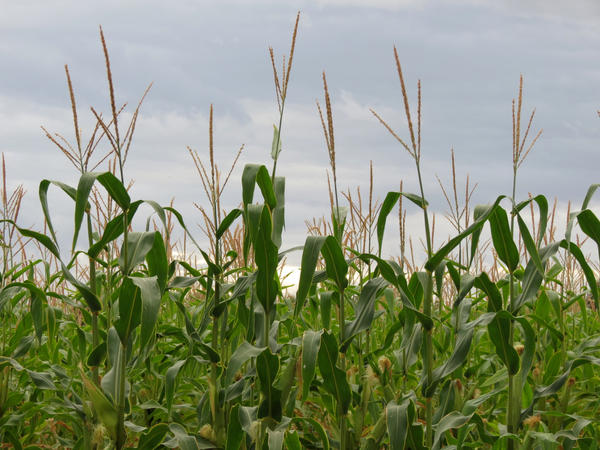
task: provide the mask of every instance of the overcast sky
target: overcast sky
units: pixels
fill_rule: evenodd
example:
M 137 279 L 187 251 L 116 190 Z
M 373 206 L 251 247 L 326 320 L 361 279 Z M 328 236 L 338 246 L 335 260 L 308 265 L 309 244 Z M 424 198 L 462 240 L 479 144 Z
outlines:
M 203 192 L 186 149 L 187 145 L 208 156 L 208 108 L 215 104 L 215 143 L 220 165 L 225 169 L 242 143 L 247 146 L 223 200 L 225 207 L 236 207 L 241 197 L 240 174 L 245 163 L 263 163 L 271 167 L 270 150 L 273 123 L 278 119 L 268 48 L 271 44 L 278 59 L 288 51 L 296 11 L 302 11 L 282 135 L 283 149 L 277 171 L 287 178 L 285 247 L 304 243 L 305 220 L 328 213 L 326 171 L 329 162 L 314 99 L 322 98 L 321 71 L 326 70 L 333 104 L 340 189 L 367 187 L 369 160 L 374 163 L 376 195 L 382 200 L 388 190 L 397 190 L 401 178 L 407 191 L 418 192 L 412 160 L 369 112 L 369 107 L 379 111 L 402 136 L 407 138 L 401 93 L 393 58 L 393 45 L 397 46 L 411 100 L 416 101 L 416 79 L 422 79 L 423 97 L 422 161 L 426 194 L 440 218 L 446 208 L 434 175 L 449 183 L 450 149 L 454 147 L 461 185 L 467 173 L 479 185 L 473 202 L 489 203 L 498 195 L 511 192 L 511 99 L 517 95 L 520 73 L 524 76 L 524 112 L 537 108 L 534 130 L 543 129 L 543 135 L 520 171 L 517 196 L 522 200 L 529 192 L 558 198 L 563 210 L 569 199 L 579 206 L 589 185 L 599 182 L 600 104 L 600 4 L 593 0 L 418 1 L 414 0 L 220 1 L 21 1 L 0 0 L 0 149 L 6 156 L 9 188 L 24 183 L 28 193 L 21 224 L 40 227 L 43 219 L 36 192 L 42 177 L 76 183 L 77 174 L 40 130 L 40 124 L 71 139 L 73 132 L 63 66 L 69 64 L 86 139 L 93 123 L 89 106 L 108 113 L 109 107 L 103 57 L 97 27 L 102 24 L 109 48 L 118 101 L 134 105 L 150 81 L 155 83 L 143 106 L 125 175 L 135 180 L 131 196 L 168 203 L 172 197 L 191 225 L 201 221 L 191 203 L 203 201 Z M 70 227 L 72 210 L 57 193 L 51 200 L 59 205 L 58 227 Z M 388 254 L 398 254 L 395 227 L 391 226 Z M 418 211 L 409 210 L 411 227 L 419 227 Z M 450 230 L 439 225 L 442 240 Z

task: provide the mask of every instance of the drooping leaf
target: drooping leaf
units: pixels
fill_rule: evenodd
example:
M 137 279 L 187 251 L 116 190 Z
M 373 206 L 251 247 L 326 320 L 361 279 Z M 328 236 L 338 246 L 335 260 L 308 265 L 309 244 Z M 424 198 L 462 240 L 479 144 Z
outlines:
M 119 259 L 119 264 L 125 274 L 129 274 L 134 268 L 145 260 L 146 256 L 154 246 L 155 236 L 155 232 L 131 232 L 127 234 L 127 242 L 122 245 L 127 246 L 127 252 L 122 247 Z M 127 261 L 124 260 L 125 256 L 125 253 L 127 253 Z
M 506 212 L 502 207 L 498 206 L 489 217 L 493 245 L 499 257 L 507 266 L 508 270 L 512 273 L 517 267 L 519 263 L 519 252 L 513 239 Z
M 323 377 L 323 386 L 329 393 L 333 395 L 337 402 L 343 413 L 347 413 L 351 398 L 350 388 L 347 381 L 345 372 L 337 367 L 338 351 L 338 346 L 335 337 L 327 332 L 323 332 L 321 339 L 321 344 L 318 356 L 318 362 L 319 368 Z
M 277 421 L 281 420 L 282 414 L 281 395 L 281 391 L 273 386 L 279 370 L 279 360 L 278 356 L 273 354 L 269 348 L 267 348 L 257 356 L 256 365 L 257 374 L 260 382 L 260 388 L 264 398 L 259 406 L 258 417 L 266 417 L 271 418 Z
M 123 280 L 119 290 L 119 319 L 115 321 L 114 326 L 124 347 L 127 347 L 129 338 L 133 330 L 140 324 L 141 320 L 142 300 L 141 302 L 140 290 L 133 282 L 132 277 L 125 277 Z
M 302 255 L 300 276 L 298 286 L 296 293 L 296 299 L 294 315 L 297 317 L 301 310 L 312 283 L 316 266 L 321 249 L 325 241 L 325 236 L 312 236 L 308 235 L 306 239 Z
M 306 330 L 303 335 L 302 340 L 302 396 L 303 400 L 307 399 L 310 389 L 311 384 L 315 374 L 317 359 L 321 343 L 321 336 L 323 331 Z
M 409 400 L 404 400 L 401 404 L 397 404 L 395 401 L 391 401 L 386 407 L 386 421 L 388 433 L 390 441 L 390 448 L 393 450 L 404 450 L 408 428 L 408 412 Z
M 380 277 L 369 280 L 363 287 L 355 308 L 355 319 L 349 323 L 345 324 L 344 335 L 344 342 L 341 344 L 340 351 L 344 353 L 352 340 L 358 333 L 371 327 L 374 317 L 375 302 L 383 290 L 387 285 L 387 281 Z
M 161 296 L 160 287 L 159 288 L 157 276 L 147 278 L 135 277 L 130 278 L 133 284 L 139 288 L 141 299 L 141 319 L 140 342 L 140 351 L 144 351 L 154 335 L 160 307 Z

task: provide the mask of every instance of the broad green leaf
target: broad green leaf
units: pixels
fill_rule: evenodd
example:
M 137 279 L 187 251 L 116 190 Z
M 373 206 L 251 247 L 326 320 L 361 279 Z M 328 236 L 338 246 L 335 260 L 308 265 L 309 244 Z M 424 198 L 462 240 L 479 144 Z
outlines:
M 321 343 L 321 336 L 324 331 L 305 330 L 302 339 L 302 397 L 304 401 L 307 399 L 310 389 L 311 384 L 315 374 L 317 359 Z
M 119 264 L 125 274 L 129 274 L 134 268 L 145 260 L 146 256 L 154 246 L 155 236 L 155 232 L 131 232 L 127 234 L 127 242 L 123 244 L 119 258 Z M 124 246 L 127 245 L 127 261 L 124 260 L 125 255 Z
M 131 201 L 130 197 L 123 183 L 110 172 L 105 172 L 97 174 L 97 179 L 103 186 L 116 203 L 124 210 L 128 209 L 130 205 Z
M 345 341 L 341 344 L 340 351 L 344 354 L 352 340 L 358 333 L 371 327 L 374 318 L 375 302 L 387 285 L 387 281 L 380 277 L 369 280 L 363 287 L 357 303 L 355 307 L 355 319 L 349 323 L 345 324 L 344 337 Z
M 279 359 L 277 355 L 272 354 L 270 349 L 268 347 L 256 357 L 256 369 L 260 385 L 261 391 L 264 397 L 259 407 L 258 413 L 258 417 L 268 417 L 280 422 L 282 415 L 281 392 L 273 386 L 279 370 Z
M 326 264 L 326 271 L 329 278 L 336 283 L 339 290 L 344 289 L 348 284 L 347 275 L 348 269 L 348 265 L 344 258 L 343 252 L 337 240 L 332 236 L 327 236 L 321 248 L 321 252 Z
M 539 399 L 555 394 L 560 390 L 568 379 L 571 371 L 580 366 L 588 364 L 592 364 L 598 366 L 600 365 L 600 358 L 588 355 L 583 355 L 571 360 L 566 363 L 564 372 L 560 375 L 549 385 L 536 387 L 532 400 L 529 406 L 521 412 L 520 420 L 522 420 L 532 415 L 534 406 Z
M 347 381 L 345 372 L 337 367 L 338 351 L 338 346 L 335 337 L 327 332 L 323 332 L 321 339 L 321 344 L 318 356 L 318 363 L 323 379 L 323 386 L 329 393 L 333 395 L 337 402 L 343 413 L 346 414 L 351 400 L 351 395 L 350 388 Z
M 227 438 L 225 450 L 237 450 L 241 448 L 241 445 L 244 438 L 244 432 L 241 425 L 239 417 L 240 405 L 236 403 L 231 410 L 229 422 L 227 428 Z
M 506 196 L 499 196 L 491 206 L 484 207 L 480 206 L 476 207 L 476 218 L 470 226 L 458 235 L 451 239 L 426 262 L 425 269 L 432 271 L 434 271 L 446 256 L 466 238 L 472 234 L 473 234 L 475 238 L 477 232 L 480 233 L 481 229 L 490 216 L 498 206 L 500 202 Z M 472 252 L 473 256 L 476 249 L 476 245 L 472 245 Z M 477 234 L 477 241 L 479 235 Z
M 405 400 L 399 405 L 394 401 L 390 402 L 386 407 L 386 421 L 388 433 L 390 441 L 390 448 L 393 450 L 400 450 L 404 449 L 408 430 L 408 412 L 409 400 Z
M 591 268 L 582 252 L 578 247 L 571 243 L 566 240 L 562 240 L 560 243 L 560 247 L 567 250 L 574 256 L 581 268 L 583 272 L 591 292 L 593 298 L 595 303 L 596 311 L 600 311 L 599 299 L 598 292 L 598 287 L 594 272 Z
M 163 238 L 160 232 L 154 232 L 154 242 L 152 247 L 146 255 L 146 262 L 148 269 L 148 274 L 151 276 L 156 276 L 161 293 L 165 291 L 169 275 L 169 265 Z
M 294 315 L 297 317 L 301 310 L 312 283 L 315 270 L 319 255 L 326 238 L 323 236 L 307 236 L 304 246 L 302 256 L 300 276 L 296 295 L 296 299 Z
M 27 372 L 34 384 L 38 389 L 47 390 L 56 390 L 57 388 L 55 384 L 52 379 L 50 374 L 46 372 L 39 372 L 27 370 Z
M 511 374 L 513 375 L 517 373 L 519 369 L 519 357 L 513 346 L 509 344 L 510 324 L 510 319 L 498 314 L 488 325 L 488 330 L 491 340 L 495 346 L 496 352 Z M 496 286 L 489 278 L 484 271 L 475 281 L 475 286 L 484 292 L 488 298 L 488 311 L 495 312 L 502 311 L 502 298 L 500 292 Z
M 64 183 L 57 181 L 44 179 L 40 183 L 38 191 L 39 195 L 40 202 L 48 228 L 54 241 L 57 242 L 57 238 L 53 226 L 48 205 L 47 195 L 48 189 L 51 184 L 61 188 L 67 195 L 75 201 L 76 199 L 76 189 Z
M 216 235 L 216 239 L 220 239 L 227 230 L 236 219 L 243 214 L 243 211 L 239 209 L 234 209 L 229 212 L 226 216 L 221 222 L 217 230 Z
M 522 329 L 524 338 L 524 349 L 521 358 L 521 366 L 519 375 L 521 379 L 520 382 L 521 388 L 523 390 L 527 381 L 527 377 L 532 367 L 536 348 L 536 335 L 526 317 L 516 317 L 516 321 Z
M 95 258 L 106 248 L 108 244 L 116 239 L 123 234 L 124 226 L 124 214 L 121 213 L 110 221 L 106 226 L 100 239 L 90 247 L 87 253 L 93 258 Z M 139 207 L 144 201 L 139 200 L 130 204 L 127 213 L 127 223 L 130 224 Z
M 72 252 L 76 247 L 79 233 L 84 216 L 86 208 L 89 205 L 88 200 L 92 187 L 97 177 L 97 173 L 88 172 L 82 174 L 79 180 L 76 193 L 74 221 L 74 231 L 72 243 Z
M 89 396 L 95 411 L 101 421 L 108 431 L 113 440 L 115 440 L 117 433 L 117 413 L 115 405 L 111 401 L 92 381 L 90 381 L 80 368 L 80 374 L 86 390 Z
M 421 208 L 426 209 L 428 205 L 427 201 L 418 195 L 401 192 L 392 192 L 387 193 L 380 210 L 377 222 L 378 253 L 381 257 L 382 246 L 387 217 L 398 202 L 401 196 L 403 196 Z
M 276 206 L 273 208 L 272 215 L 273 222 L 272 239 L 277 248 L 281 248 L 282 238 L 282 233 L 285 226 L 285 177 L 278 176 L 274 179 L 273 183 L 276 199 Z
M 130 279 L 134 285 L 138 287 L 141 295 L 141 319 L 140 342 L 140 351 L 144 352 L 147 346 L 151 341 L 155 333 L 155 327 L 158 320 L 158 315 L 160 307 L 161 295 L 156 275 L 148 278 L 132 277 Z
M 165 397 L 167 409 L 170 416 L 173 403 L 173 399 L 175 390 L 175 386 L 177 381 L 177 377 L 181 369 L 187 361 L 187 359 L 176 361 L 167 371 L 165 378 Z
M 544 270 L 540 273 L 532 259 L 528 262 L 523 276 L 522 287 L 522 291 L 513 301 L 510 306 L 510 309 L 515 315 L 523 305 L 533 299 L 537 298 L 537 295 L 543 281 L 546 262 L 558 252 L 559 243 L 553 243 L 545 247 L 544 247 L 539 250 L 540 260 Z
M 285 445 L 288 450 L 302 450 L 302 446 L 300 441 L 298 432 L 295 430 L 291 430 L 293 431 L 288 431 L 285 436 Z
M 520 233 L 526 248 L 529 254 L 532 261 L 539 272 L 539 273 L 543 275 L 545 271 L 545 269 L 540 258 L 536 244 L 533 239 L 525 223 L 519 214 L 517 215 L 517 219 Z
M 225 375 L 225 385 L 230 385 L 236 374 L 244 364 L 252 358 L 257 356 L 266 349 L 263 347 L 256 347 L 244 340 L 236 349 L 229 360 Z
M 466 416 L 461 413 L 457 411 L 452 411 L 452 412 L 443 417 L 435 426 L 434 441 L 432 448 L 436 450 L 440 448 L 442 443 L 442 440 L 446 431 L 459 428 L 463 426 L 471 420 L 472 414 Z
M 277 248 L 272 241 L 272 225 L 271 216 L 268 208 L 263 207 L 260 219 L 260 224 L 259 229 L 253 241 L 255 262 L 258 268 L 256 282 L 256 294 L 263 307 L 267 312 L 271 310 L 277 297 L 278 291 L 278 284 L 275 279 L 278 262 L 278 255 Z
M 133 330 L 140 324 L 141 318 L 142 303 L 140 295 L 140 290 L 133 282 L 132 277 L 125 277 L 122 282 L 119 292 L 119 319 L 113 323 L 118 334 L 123 346 L 127 347 L 129 338 Z
M 253 202 L 253 200 L 255 185 L 258 184 L 266 204 L 268 205 L 270 209 L 274 208 L 276 204 L 276 198 L 269 172 L 264 165 L 252 164 L 246 164 L 243 170 L 242 177 L 242 196 L 244 207 Z
M 490 225 L 493 244 L 498 256 L 507 266 L 508 270 L 512 273 L 517 267 L 519 263 L 519 252 L 513 240 L 506 212 L 502 207 L 498 206 L 489 217 L 489 221 Z
M 165 437 L 169 430 L 169 426 L 164 423 L 158 423 L 144 433 L 140 435 L 140 437 L 137 448 L 139 450 L 154 450 L 164 441 Z
M 172 423 L 168 426 L 170 430 L 174 435 L 178 445 L 181 450 L 201 450 L 196 439 L 188 434 L 183 427 L 183 426 L 177 423 Z

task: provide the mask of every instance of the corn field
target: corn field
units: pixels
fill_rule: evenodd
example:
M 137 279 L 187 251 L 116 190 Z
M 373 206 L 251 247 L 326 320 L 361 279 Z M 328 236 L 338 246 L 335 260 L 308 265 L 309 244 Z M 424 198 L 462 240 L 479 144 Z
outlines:
M 45 221 L 43 229 L 27 229 L 18 222 L 24 188 L 10 189 L 3 156 L 0 381 L 0 434 L 3 448 L 142 449 L 442 449 L 596 449 L 600 440 L 600 322 L 598 318 L 598 255 L 588 256 L 584 247 L 600 252 L 600 221 L 591 206 L 598 184 L 581 193 L 581 205 L 559 219 L 555 206 L 543 194 L 517 198 L 519 170 L 540 137 L 533 114 L 526 114 L 522 78 L 512 107 L 512 191 L 472 207 L 473 183 L 459 187 L 452 153 L 450 187 L 440 182 L 454 236 L 438 245 L 434 242 L 435 224 L 423 187 L 427 168 L 421 165 L 421 82 L 414 93 L 407 85 L 396 49 L 393 54 L 407 127 L 397 130 L 375 110 L 372 117 L 398 144 L 398 153 L 416 168 L 416 185 L 401 182 L 382 199 L 373 198 L 373 166 L 368 194 L 338 188 L 333 101 L 323 72 L 323 100 L 317 103 L 328 160 L 330 211 L 321 218 L 308 219 L 305 244 L 298 248 L 281 248 L 285 231 L 285 179 L 277 171 L 285 130 L 285 107 L 293 66 L 299 15 L 283 65 L 270 47 L 278 114 L 268 162 L 244 165 L 241 180 L 231 176 L 244 147 L 233 153 L 231 166 L 223 171 L 214 160 L 213 109 L 210 105 L 207 153 L 187 149 L 209 207 L 197 206 L 203 222 L 201 236 L 172 205 L 130 198 L 127 161 L 146 92 L 130 114 L 116 100 L 107 42 L 100 28 L 108 85 L 108 115 L 91 108 L 96 126 L 83 132 L 68 66 L 65 70 L 73 120 L 73 137 L 43 132 L 80 175 L 76 187 L 51 178 L 39 181 L 39 205 Z M 73 230 L 56 229 L 50 191 L 62 195 L 72 210 Z M 406 233 L 406 210 L 422 212 L 424 260 L 415 257 L 417 241 Z M 290 251 L 301 255 L 300 277 L 293 296 L 286 294 L 285 261 Z M 399 229 L 399 256 L 391 258 L 384 238 Z M 222 205 L 224 187 L 241 190 L 239 205 Z M 558 233 L 558 220 L 566 224 L 566 233 Z

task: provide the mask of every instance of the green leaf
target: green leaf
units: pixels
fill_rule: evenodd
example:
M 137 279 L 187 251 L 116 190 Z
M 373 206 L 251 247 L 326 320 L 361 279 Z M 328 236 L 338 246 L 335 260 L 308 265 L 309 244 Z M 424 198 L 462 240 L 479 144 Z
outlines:
M 302 255 L 300 275 L 296 296 L 294 316 L 298 316 L 304 304 L 304 302 L 312 284 L 314 274 L 319 255 L 322 247 L 325 241 L 326 237 L 322 236 L 307 236 Z
M 33 382 L 38 389 L 47 390 L 55 390 L 57 389 L 49 373 L 45 372 L 39 372 L 27 370 L 27 372 Z
M 522 202 L 518 204 L 514 209 L 518 212 L 522 210 L 522 209 L 533 201 L 537 203 L 539 211 L 538 228 L 538 237 L 536 242 L 536 246 L 539 247 L 540 246 L 545 234 L 548 220 L 548 202 L 546 198 L 542 195 L 538 195 Z
M 600 311 L 599 299 L 598 294 L 598 287 L 594 272 L 591 268 L 581 250 L 575 245 L 565 240 L 560 241 L 560 247 L 567 250 L 574 256 L 581 268 L 587 281 L 590 288 L 591 293 L 595 303 L 596 311 Z
M 317 359 L 321 343 L 321 336 L 324 331 L 305 330 L 302 339 L 302 397 L 305 402 L 307 398 L 310 390 L 311 384 L 315 374 Z
M 276 206 L 273 208 L 272 215 L 273 222 L 272 239 L 277 248 L 281 248 L 282 238 L 282 233 L 285 226 L 285 177 L 276 176 L 273 183 L 276 199 Z
M 386 222 L 388 216 L 401 197 L 403 196 L 424 210 L 428 205 L 427 201 L 418 195 L 401 192 L 392 192 L 387 193 L 380 210 L 377 222 L 378 255 L 381 255 L 382 245 Z
M 240 449 L 244 436 L 244 432 L 240 422 L 239 416 L 240 404 L 235 404 L 232 408 L 229 417 L 230 417 L 227 429 L 227 438 L 225 450 L 236 450 Z
M 338 351 L 338 346 L 335 337 L 327 332 L 323 332 L 321 339 L 321 344 L 318 356 L 318 363 L 323 379 L 323 386 L 329 393 L 333 395 L 342 411 L 345 415 L 347 413 L 351 398 L 350 388 L 347 381 L 345 372 L 337 367 Z
M 116 239 L 123 234 L 124 226 L 124 214 L 121 213 L 110 221 L 106 226 L 100 240 L 90 247 L 87 253 L 93 258 L 95 258 L 106 248 L 108 244 Z M 130 224 L 137 210 L 143 201 L 139 200 L 130 204 L 127 213 L 127 223 Z
M 230 385 L 236 374 L 244 364 L 252 358 L 257 356 L 265 350 L 265 347 L 256 347 L 244 340 L 236 349 L 229 360 L 225 375 L 225 384 Z
M 340 291 L 348 285 L 347 275 L 348 269 L 348 265 L 345 260 L 341 246 L 333 236 L 327 236 L 321 248 L 321 252 L 325 261 L 326 267 L 326 272 L 329 278 L 336 283 L 337 286 Z
M 277 160 L 279 155 L 281 151 L 281 144 L 280 133 L 278 129 L 274 124 L 273 126 L 273 135 L 271 152 L 271 156 L 273 160 Z
M 258 413 L 258 417 L 268 417 L 280 422 L 282 416 L 281 392 L 273 386 L 279 370 L 279 359 L 277 355 L 272 354 L 269 348 L 267 348 L 257 356 L 256 363 L 257 374 L 260 382 L 260 388 L 264 397 L 259 407 Z
M 127 261 L 124 260 L 124 248 L 121 249 L 121 253 L 119 257 L 119 264 L 125 274 L 129 274 L 134 268 L 145 260 L 146 256 L 154 246 L 155 238 L 155 232 L 131 232 L 127 234 L 127 242 L 122 245 L 127 246 Z
M 458 235 L 451 239 L 426 262 L 425 269 L 430 271 L 434 271 L 446 256 L 466 238 L 472 234 L 473 234 L 474 245 L 472 247 L 472 261 L 476 248 L 476 242 L 483 226 L 500 202 L 506 196 L 499 196 L 491 206 L 479 206 L 475 208 L 475 220 L 470 226 Z
M 51 184 L 61 188 L 65 193 L 75 201 L 76 199 L 76 189 L 68 185 L 58 181 L 49 180 L 44 179 L 40 183 L 38 191 L 40 201 L 46 222 L 49 230 L 55 243 L 57 242 L 57 238 L 53 227 L 48 206 L 47 193 L 48 189 Z
M 147 278 L 131 277 L 130 279 L 134 285 L 138 287 L 141 295 L 141 319 L 140 342 L 140 351 L 144 352 L 147 346 L 151 341 L 155 333 L 155 327 L 158 319 L 161 297 L 160 288 L 158 284 L 157 276 Z
M 386 407 L 386 421 L 388 433 L 390 441 L 390 448 L 393 450 L 404 450 L 408 428 L 408 412 L 409 400 L 405 400 L 399 406 L 395 401 L 391 401 Z
M 234 209 L 229 212 L 226 216 L 221 222 L 217 230 L 216 235 L 216 239 L 220 239 L 227 230 L 236 219 L 243 214 L 243 211 L 239 209 Z
M 276 206 L 276 198 L 269 172 L 264 165 L 250 164 L 245 165 L 242 175 L 242 193 L 244 208 L 253 201 L 255 185 L 258 184 L 266 204 L 272 209 Z
M 513 240 L 506 212 L 502 207 L 498 206 L 489 217 L 492 239 L 494 247 L 500 259 L 506 264 L 509 271 L 511 274 L 516 269 L 519 263 L 519 252 Z
M 112 439 L 115 440 L 117 435 L 117 413 L 115 405 L 110 400 L 92 381 L 88 379 L 80 368 L 80 374 L 86 390 L 89 396 L 95 411 L 101 421 L 108 431 Z
M 369 280 L 363 287 L 357 303 L 355 307 L 355 316 L 354 320 L 344 325 L 344 337 L 345 341 L 341 344 L 340 351 L 344 353 L 355 336 L 362 331 L 370 328 L 374 318 L 375 302 L 387 285 L 387 281 L 380 277 Z
M 519 214 L 517 215 L 517 219 L 520 232 L 523 241 L 532 261 L 537 269 L 541 275 L 544 275 L 545 270 L 539 255 L 538 250 L 534 241 L 525 223 Z
M 164 423 L 158 423 L 151 428 L 146 432 L 141 435 L 139 440 L 137 450 L 154 450 L 163 442 L 166 435 L 169 430 L 169 426 Z
M 86 208 L 89 205 L 88 200 L 92 187 L 98 174 L 96 173 L 88 172 L 83 174 L 82 174 L 79 180 L 76 193 L 74 223 L 74 231 L 72 245 L 72 252 L 75 249 Z
M 457 411 L 452 411 L 452 412 L 443 417 L 435 426 L 434 442 L 432 448 L 436 450 L 441 447 L 443 437 L 445 432 L 452 429 L 456 429 L 461 427 L 468 423 L 473 415 L 464 415 Z
M 127 347 L 129 338 L 133 330 L 140 324 L 141 318 L 142 303 L 140 296 L 140 290 L 133 282 L 132 277 L 125 277 L 122 282 L 119 292 L 119 319 L 115 321 L 114 326 L 124 347 Z
M 176 423 L 172 423 L 168 426 L 170 430 L 174 435 L 178 445 L 181 450 L 199 450 L 200 448 L 196 439 L 192 436 L 188 435 L 184 428 L 180 424 Z
M 288 431 L 285 436 L 285 445 L 288 450 L 302 450 L 302 446 L 300 441 L 298 432 L 295 430 L 291 430 L 293 431 Z
M 102 342 L 95 347 L 90 353 L 86 363 L 88 367 L 99 367 L 102 362 L 106 356 L 107 350 L 106 342 Z
M 104 172 L 97 175 L 97 180 L 101 183 L 108 193 L 123 210 L 126 210 L 130 206 L 131 200 L 129 195 L 123 183 L 110 172 Z
M 151 276 L 156 276 L 161 293 L 165 291 L 169 275 L 169 265 L 163 238 L 160 232 L 156 231 L 154 234 L 154 242 L 152 247 L 146 255 L 146 262 L 148 269 L 148 274 Z
M 497 315 L 488 325 L 488 330 L 491 340 L 495 346 L 496 352 L 508 370 L 510 374 L 515 375 L 519 369 L 519 358 L 518 354 L 514 348 L 509 342 L 510 328 L 510 319 L 504 315 Z M 475 281 L 475 286 L 484 292 L 488 298 L 488 311 L 495 312 L 502 311 L 502 298 L 500 292 L 496 286 L 489 278 L 484 271 Z
M 268 208 L 263 207 L 261 212 L 259 229 L 253 241 L 255 262 L 258 268 L 256 282 L 256 292 L 259 300 L 266 312 L 271 310 L 276 300 L 279 288 L 275 278 L 278 262 L 278 255 L 277 248 L 272 241 L 272 227 L 271 216 Z
M 170 416 L 172 407 L 175 388 L 177 377 L 181 369 L 187 361 L 187 359 L 176 361 L 167 371 L 165 379 L 165 396 L 166 404 L 169 416 Z

